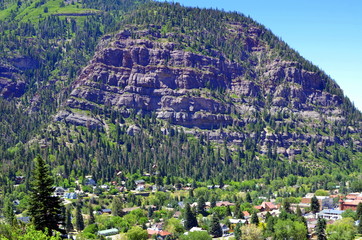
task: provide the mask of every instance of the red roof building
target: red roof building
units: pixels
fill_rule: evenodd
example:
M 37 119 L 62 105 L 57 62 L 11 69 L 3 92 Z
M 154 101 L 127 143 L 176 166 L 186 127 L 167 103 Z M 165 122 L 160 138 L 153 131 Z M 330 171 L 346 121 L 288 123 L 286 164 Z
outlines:
M 362 202 L 362 200 L 353 200 L 349 201 L 347 200 L 345 201 L 341 199 L 339 201 L 340 210 L 345 210 L 350 209 L 354 211 L 358 210 L 357 209 L 358 204 Z
M 147 229 L 148 237 L 151 238 L 154 236 L 162 237 L 162 239 L 166 237 L 167 236 L 172 235 L 172 233 L 162 230 L 159 230 Z

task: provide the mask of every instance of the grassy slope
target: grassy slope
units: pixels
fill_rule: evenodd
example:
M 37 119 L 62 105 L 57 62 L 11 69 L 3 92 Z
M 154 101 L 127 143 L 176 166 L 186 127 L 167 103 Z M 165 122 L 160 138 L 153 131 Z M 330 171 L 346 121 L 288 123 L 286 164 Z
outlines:
M 60 6 L 63 1 L 61 0 L 51 0 L 39 6 L 40 0 L 34 2 L 29 6 L 21 6 L 19 7 L 17 15 L 15 19 L 20 21 L 25 22 L 29 21 L 34 22 L 47 16 L 55 14 L 71 14 L 88 13 L 92 13 L 97 12 L 100 10 L 92 9 L 88 9 L 82 8 L 81 4 L 78 3 L 66 5 L 62 7 Z M 11 11 L 17 11 L 17 5 L 13 3 L 13 5 L 4 10 L 0 11 L 0 20 L 5 20 L 11 17 Z M 47 12 L 43 12 L 45 8 L 49 8 Z

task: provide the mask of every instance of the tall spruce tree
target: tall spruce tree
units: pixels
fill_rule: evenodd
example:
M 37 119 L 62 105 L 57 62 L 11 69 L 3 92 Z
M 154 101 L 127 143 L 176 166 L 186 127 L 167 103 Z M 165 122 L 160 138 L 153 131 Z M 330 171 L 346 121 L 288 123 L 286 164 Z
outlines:
M 257 215 L 256 212 L 254 212 L 251 217 L 251 224 L 255 224 L 257 227 L 259 224 L 259 220 Z
M 184 218 L 185 222 L 184 225 L 187 230 L 191 229 L 193 227 L 197 227 L 198 225 L 197 220 L 194 214 L 191 209 L 190 205 L 187 203 L 185 207 L 185 214 Z
M 88 209 L 89 207 L 89 213 L 90 217 L 89 218 L 88 225 L 96 223 L 95 222 L 95 217 L 93 212 L 93 208 L 91 204 L 90 203 Z
M 283 209 L 288 213 L 293 213 L 292 209 L 291 211 L 291 206 L 289 200 L 287 199 L 285 199 L 283 203 Z
M 362 202 L 360 202 L 357 206 L 356 214 L 356 218 L 359 219 L 361 216 L 362 218 Z
M 202 196 L 198 199 L 197 206 L 197 213 L 201 214 L 205 216 L 206 215 L 205 208 L 205 204 L 206 206 L 205 200 L 203 196 Z
M 222 237 L 222 227 L 221 229 L 219 218 L 214 214 L 213 213 L 210 229 L 210 233 L 213 237 L 218 238 L 218 237 Z
M 300 207 L 298 206 L 297 205 L 296 214 L 297 216 L 302 217 L 302 215 L 303 215 Z
M 72 218 L 70 206 L 69 205 L 66 207 L 65 222 L 65 226 L 66 232 L 69 232 L 67 233 L 72 232 L 70 231 L 74 228 L 73 227 L 71 220 Z
M 241 232 L 242 223 L 241 222 L 237 223 L 237 224 L 234 230 L 234 234 L 235 240 L 241 240 L 242 236 L 242 230 Z
M 252 203 L 252 199 L 250 194 L 248 191 L 246 194 L 245 200 L 250 203 Z
M 320 240 L 325 240 L 327 239 L 325 231 L 326 227 L 326 220 L 322 218 L 318 217 L 318 219 L 316 229 L 317 239 Z
M 216 207 L 216 197 L 217 196 L 213 195 L 211 196 L 210 205 L 211 209 L 212 208 Z
M 75 226 L 78 231 L 82 231 L 83 230 L 85 226 L 83 217 L 81 209 L 82 205 L 81 201 L 78 201 L 77 205 L 76 206 L 76 219 Z
M 320 204 L 316 196 L 312 196 L 314 197 L 311 199 L 311 210 L 314 214 L 315 213 L 319 212 L 320 208 Z
M 15 216 L 13 204 L 9 198 L 7 197 L 5 197 L 4 202 L 3 212 L 5 219 L 6 223 L 13 225 L 15 222 Z
M 362 216 L 360 216 L 359 221 L 357 228 L 358 233 L 361 234 L 362 234 Z
M 240 204 L 239 202 L 236 202 L 234 210 L 234 218 L 240 219 L 241 218 L 241 214 L 239 213 L 241 213 Z
M 39 155 L 35 159 L 35 167 L 33 173 L 33 179 L 31 183 L 31 190 L 29 204 L 28 213 L 31 218 L 31 221 L 35 227 L 36 230 L 43 230 L 47 229 L 47 234 L 51 235 L 53 230 L 64 232 L 64 230 L 60 229 L 59 226 L 63 222 L 63 218 L 61 215 L 61 202 L 60 198 L 56 196 L 52 196 L 54 192 L 55 188 L 53 186 L 54 182 L 50 174 L 48 167 L 43 159 Z

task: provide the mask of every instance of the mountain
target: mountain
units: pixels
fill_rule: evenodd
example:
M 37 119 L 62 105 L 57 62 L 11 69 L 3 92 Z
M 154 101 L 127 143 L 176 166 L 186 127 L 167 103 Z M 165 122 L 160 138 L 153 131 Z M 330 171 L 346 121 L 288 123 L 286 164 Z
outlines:
M 157 172 L 162 176 L 190 177 L 204 180 L 215 178 L 239 180 L 263 177 L 273 179 L 291 174 L 304 176 L 333 173 L 346 174 L 360 170 L 361 146 L 361 114 L 345 96 L 339 86 L 328 75 L 301 56 L 263 26 L 239 13 L 230 13 L 209 9 L 189 8 L 172 3 L 120 1 L 118 5 L 111 1 L 101 5 L 94 1 L 86 1 L 81 4 L 52 6 L 49 1 L 39 5 L 18 6 L 14 22 L 2 11 L 0 16 L 5 16 L 0 26 L 5 30 L 0 39 L 7 40 L 12 33 L 19 37 L 17 46 L 5 40 L 1 48 L 11 54 L 3 54 L 0 69 L 0 88 L 4 105 L 2 112 L 7 111 L 7 117 L 1 117 L 1 139 L 9 139 L 1 145 L 2 167 L 11 168 L 9 176 L 20 169 L 26 173 L 28 167 L 18 163 L 30 161 L 37 153 L 45 153 L 57 173 L 65 177 L 92 174 L 99 179 L 110 180 L 119 169 L 132 173 L 153 172 L 152 166 L 157 166 Z M 43 6 L 44 22 L 32 22 L 39 6 Z M 43 36 L 45 40 L 28 37 L 35 35 Z M 23 28 L 8 27 L 9 23 Z M 29 41 L 36 42 L 34 46 L 28 46 Z M 36 120 L 28 119 L 36 115 Z

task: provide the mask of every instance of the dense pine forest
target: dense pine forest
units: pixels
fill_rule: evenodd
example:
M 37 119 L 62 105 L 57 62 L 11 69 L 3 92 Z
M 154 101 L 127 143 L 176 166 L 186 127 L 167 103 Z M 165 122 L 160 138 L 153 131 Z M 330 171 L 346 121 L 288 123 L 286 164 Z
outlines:
M 314 191 L 321 188 L 329 191 L 339 184 L 341 191 L 362 191 L 361 169 L 362 147 L 361 124 L 362 116 L 335 82 L 324 72 L 300 55 L 265 27 L 240 13 L 215 10 L 184 7 L 176 3 L 163 3 L 144 0 L 135 1 L 127 0 L 87 0 L 81 1 L 41 0 L 19 1 L 1 0 L 0 5 L 0 167 L 0 207 L 5 205 L 4 197 L 20 200 L 19 212 L 26 209 L 26 200 L 29 192 L 34 158 L 41 156 L 50 167 L 55 186 L 76 187 L 75 180 L 83 181 L 90 174 L 99 184 L 122 180 L 129 188 L 134 187 L 134 180 L 142 176 L 149 182 L 170 184 L 233 184 L 239 191 L 252 191 L 259 190 L 261 194 L 280 190 L 285 187 L 303 184 Z M 172 43 L 173 51 L 181 51 L 229 64 L 242 72 L 240 80 L 254 83 L 256 89 L 261 89 L 258 94 L 238 95 L 231 90 L 231 85 L 219 80 L 206 82 L 204 86 L 182 94 L 190 98 L 207 97 L 231 107 L 224 111 L 233 119 L 230 124 L 221 124 L 206 128 L 178 124 L 171 120 L 160 119 L 155 111 L 142 111 L 136 108 L 117 109 L 105 103 L 80 100 L 71 93 L 79 86 L 79 78 L 83 70 L 102 49 L 117 41 L 121 32 L 129 34 L 129 41 L 146 40 L 156 45 Z M 311 101 L 306 111 L 313 111 L 319 114 L 316 119 L 308 119 L 298 113 L 299 105 L 294 104 L 293 96 L 285 97 L 288 101 L 283 108 L 276 108 L 277 98 L 272 96 L 273 90 L 262 96 L 273 83 L 269 75 L 264 74 L 275 59 L 297 67 L 301 71 L 314 76 L 321 83 L 316 87 L 315 94 L 325 94 L 333 104 Z M 55 116 L 61 111 L 83 114 L 100 120 L 102 127 L 93 127 L 88 124 L 75 124 L 65 121 L 56 121 Z M 188 69 L 207 76 L 211 70 L 196 64 Z M 89 108 L 78 108 L 68 105 L 73 99 L 89 103 Z M 167 57 L 163 65 L 171 69 L 176 67 L 171 65 L 171 57 Z M 284 139 L 294 139 L 290 146 L 280 146 Z M 242 112 L 236 108 L 244 105 L 255 110 Z M 19 186 L 15 187 L 17 176 L 24 176 L 24 180 Z M 232 132 L 245 136 L 233 142 Z M 272 141 L 265 136 L 270 133 L 277 137 Z M 292 197 L 299 197 L 307 191 L 301 190 Z M 220 72 L 220 79 L 227 79 L 227 74 Z M 211 134 L 218 135 L 217 140 L 212 139 Z M 282 192 L 283 196 L 290 197 L 290 193 Z M 284 75 L 279 84 L 286 82 Z M 298 84 L 286 83 L 292 87 Z
M 323 151 L 318 151 L 314 141 L 303 147 L 300 157 L 287 164 L 276 152 L 276 146 L 268 145 L 267 154 L 259 154 L 258 138 L 248 139 L 239 146 L 231 149 L 226 140 L 224 144 L 216 145 L 205 137 L 197 138 L 185 134 L 185 130 L 157 120 L 152 116 L 141 117 L 133 114 L 126 119 L 116 113 L 105 108 L 99 109 L 94 114 L 103 114 L 110 122 L 111 128 L 106 132 L 90 131 L 86 128 L 70 126 L 60 124 L 50 125 L 53 115 L 68 96 L 71 82 L 76 78 L 81 66 L 85 65 L 94 52 L 98 39 L 103 35 L 131 25 L 136 27 L 162 26 L 162 29 L 153 29 L 168 37 L 169 41 L 177 43 L 176 47 L 216 57 L 222 52 L 229 59 L 238 61 L 246 67 L 253 64 L 251 54 L 242 43 L 245 36 L 226 37 L 225 22 L 235 22 L 260 26 L 251 19 L 237 13 L 226 13 L 215 10 L 208 10 L 182 7 L 177 4 L 151 3 L 137 11 L 127 14 L 135 6 L 129 2 L 99 4 L 93 1 L 86 1 L 76 7 L 82 9 L 97 9 L 101 11 L 95 15 L 65 18 L 61 16 L 48 15 L 37 20 L 22 18 L 24 12 L 29 11 L 26 15 L 31 15 L 31 2 L 18 5 L 11 13 L 20 15 L 14 19 L 4 14 L 1 23 L 1 54 L 4 62 L 16 63 L 17 59 L 25 56 L 31 63 L 25 66 L 20 66 L 21 76 L 26 82 L 24 93 L 19 99 L 11 96 L 1 100 L 1 149 L 2 167 L 7 170 L 9 176 L 4 176 L 11 181 L 18 171 L 25 175 L 30 169 L 29 163 L 40 151 L 45 157 L 54 156 L 56 160 L 52 164 L 59 169 L 60 173 L 68 177 L 73 170 L 78 175 L 96 174 L 98 178 L 109 181 L 117 169 L 149 171 L 149 167 L 157 163 L 162 176 L 175 175 L 205 180 L 210 176 L 238 180 L 265 177 L 273 179 L 291 174 L 307 176 L 323 173 L 331 173 L 334 166 L 342 167 L 347 173 L 358 168 L 357 148 L 352 141 L 361 134 L 352 137 L 348 133 L 347 125 L 359 126 L 360 114 L 346 98 L 342 106 L 347 122 L 342 125 L 336 122 L 332 129 L 326 122 L 323 128 L 316 130 L 317 134 L 344 136 L 349 144 L 342 149 L 337 142 L 334 146 L 325 146 Z M 342 92 L 330 78 L 273 35 L 270 31 L 261 26 L 262 31 L 261 39 L 267 42 L 278 57 L 300 62 L 308 71 L 317 71 L 321 78 L 325 79 L 323 88 L 327 91 L 342 96 Z M 272 128 L 277 132 L 310 131 L 298 123 L 284 121 L 295 118 L 287 113 L 272 115 L 266 111 L 254 114 L 257 121 L 249 124 L 240 131 L 255 132 L 256 136 L 260 135 L 264 128 Z M 335 163 L 323 168 L 310 169 L 298 164 L 298 159 L 305 158 Z M 124 121 L 131 122 L 142 128 L 142 134 L 130 137 L 118 123 Z M 222 96 L 222 89 L 216 88 L 212 94 L 217 98 Z M 162 134 L 160 129 L 165 127 L 170 134 L 166 136 Z M 42 151 L 41 140 L 49 144 Z M 251 78 L 257 74 L 251 71 L 247 77 Z M 269 57 L 265 56 L 260 61 L 267 61 Z

